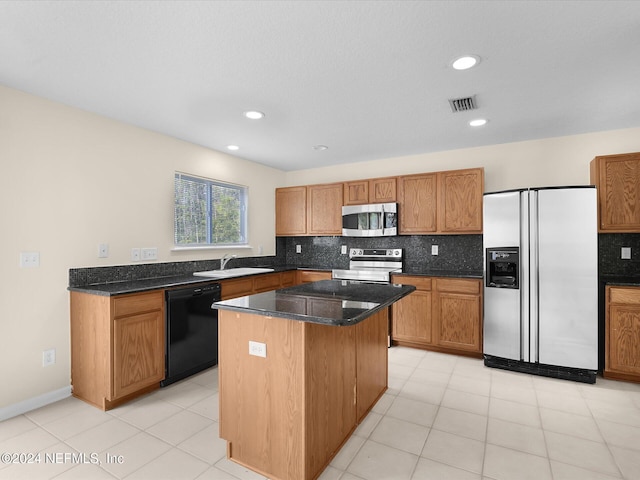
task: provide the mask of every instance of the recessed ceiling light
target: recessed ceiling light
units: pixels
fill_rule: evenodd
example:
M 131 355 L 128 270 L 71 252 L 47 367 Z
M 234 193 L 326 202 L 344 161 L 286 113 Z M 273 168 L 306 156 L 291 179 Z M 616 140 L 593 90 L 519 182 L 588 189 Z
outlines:
M 229 150 L 235 151 L 239 150 L 239 146 L 235 145 L 227 145 L 226 149 L 227 148 Z
M 315 145 L 311 148 L 318 151 L 328 150 L 328 146 L 324 145 Z
M 476 119 L 469 122 L 469 125 L 473 127 L 476 127 L 485 125 L 487 122 L 487 120 L 485 119 Z
M 452 67 L 457 70 L 464 70 L 469 69 L 473 67 L 479 63 L 480 57 L 473 55 L 466 55 L 458 58 L 452 62 Z
M 251 119 L 258 120 L 256 119 L 261 119 L 266 115 L 262 112 L 258 111 L 245 111 L 244 114 L 245 117 Z

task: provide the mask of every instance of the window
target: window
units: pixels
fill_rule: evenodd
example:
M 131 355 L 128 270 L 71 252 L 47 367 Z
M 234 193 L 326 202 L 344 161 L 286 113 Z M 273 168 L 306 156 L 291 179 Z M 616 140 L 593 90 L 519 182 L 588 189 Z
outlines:
M 247 187 L 225 183 L 209 179 L 192 176 L 176 172 L 174 179 L 175 200 L 174 205 L 174 242 L 176 246 L 237 245 L 247 244 L 246 219 Z

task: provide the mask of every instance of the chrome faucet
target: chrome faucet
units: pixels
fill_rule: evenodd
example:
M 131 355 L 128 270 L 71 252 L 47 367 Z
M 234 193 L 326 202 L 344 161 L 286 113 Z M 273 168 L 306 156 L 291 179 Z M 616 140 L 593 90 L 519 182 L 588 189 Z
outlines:
M 225 254 L 221 260 L 221 265 L 220 269 L 223 270 L 224 270 L 225 267 L 230 260 L 237 257 L 236 255 L 226 254 Z

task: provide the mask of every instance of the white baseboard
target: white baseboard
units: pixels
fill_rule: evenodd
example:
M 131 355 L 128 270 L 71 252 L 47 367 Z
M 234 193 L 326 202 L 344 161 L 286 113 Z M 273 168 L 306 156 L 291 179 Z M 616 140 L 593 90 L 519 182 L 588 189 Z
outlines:
M 43 394 L 6 407 L 0 408 L 0 421 L 2 421 L 17 416 L 27 412 L 58 401 L 71 396 L 71 385 L 60 389 Z

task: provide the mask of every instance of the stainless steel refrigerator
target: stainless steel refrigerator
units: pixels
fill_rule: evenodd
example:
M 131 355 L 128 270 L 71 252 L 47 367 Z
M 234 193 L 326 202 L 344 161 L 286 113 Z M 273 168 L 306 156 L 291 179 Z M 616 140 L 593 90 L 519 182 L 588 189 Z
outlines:
M 484 231 L 483 235 L 485 268 L 484 297 L 484 359 L 487 366 L 594 383 L 598 362 L 597 208 L 595 186 L 536 188 L 484 194 Z

